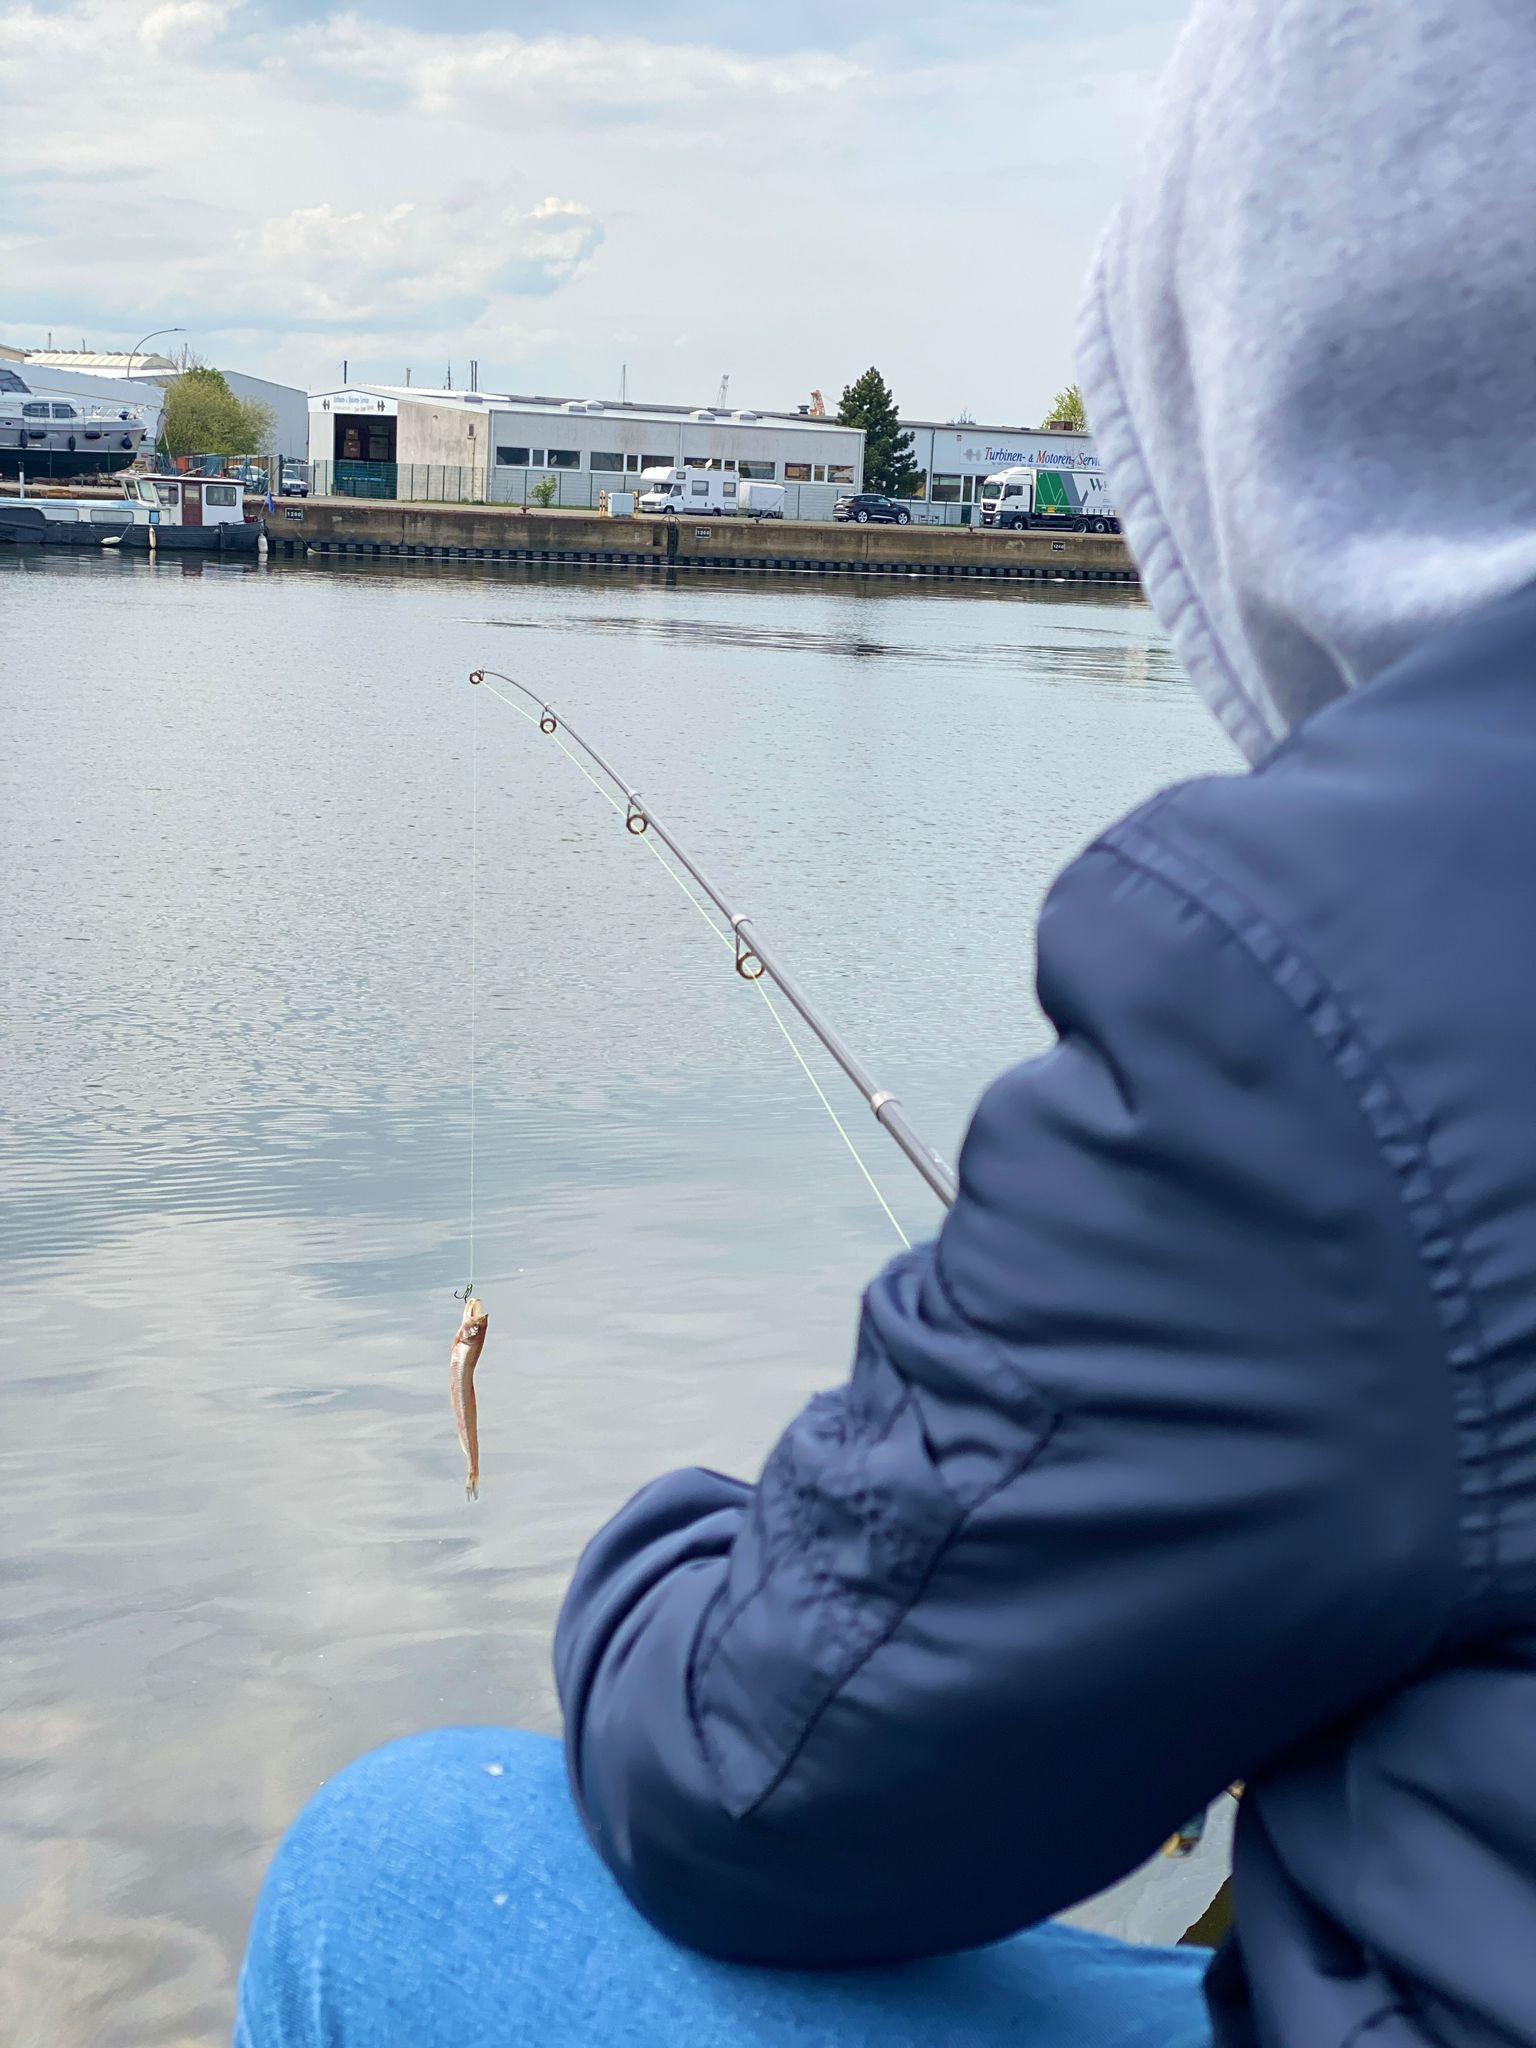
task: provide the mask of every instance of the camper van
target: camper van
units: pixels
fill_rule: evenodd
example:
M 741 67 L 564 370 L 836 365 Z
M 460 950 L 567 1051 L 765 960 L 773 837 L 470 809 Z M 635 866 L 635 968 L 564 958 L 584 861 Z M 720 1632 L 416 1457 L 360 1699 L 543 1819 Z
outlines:
M 733 515 L 737 509 L 738 480 L 735 473 L 694 467 L 649 468 L 641 473 L 642 490 L 637 502 L 639 512 L 680 515 Z

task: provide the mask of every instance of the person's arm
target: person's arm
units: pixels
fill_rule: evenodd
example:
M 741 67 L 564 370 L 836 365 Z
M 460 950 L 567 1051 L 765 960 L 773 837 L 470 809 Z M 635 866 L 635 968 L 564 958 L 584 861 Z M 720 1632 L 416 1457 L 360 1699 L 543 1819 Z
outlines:
M 1454 1476 L 1449 1384 L 1429 1285 L 1397 1177 L 1412 1172 L 1411 1144 L 1386 1157 L 1371 1124 L 1376 1075 L 1339 1014 L 1280 952 L 1104 846 L 1069 870 L 1041 920 L 1040 991 L 1060 1043 L 994 1085 L 978 1109 L 962 1155 L 960 1195 L 937 1240 L 897 1259 L 868 1290 L 852 1379 L 792 1423 L 753 1488 L 703 1471 L 678 1472 L 645 1490 L 593 1541 L 580 1564 L 557 1631 L 557 1663 L 574 1791 L 593 1839 L 636 1905 L 673 1937 L 724 1957 L 798 1965 L 872 1962 L 981 1943 L 1048 1916 L 1126 1872 L 1203 1802 L 1408 1671 L 1444 1626 L 1454 1565 Z

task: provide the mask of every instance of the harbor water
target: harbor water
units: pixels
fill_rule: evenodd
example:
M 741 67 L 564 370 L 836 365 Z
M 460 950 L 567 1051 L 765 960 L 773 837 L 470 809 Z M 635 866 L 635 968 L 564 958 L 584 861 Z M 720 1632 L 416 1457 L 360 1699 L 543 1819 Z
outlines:
M 548 694 L 727 885 L 921 1133 L 949 1158 L 986 1080 L 1049 1041 L 1033 997 L 1033 925 L 1050 876 L 1102 825 L 1170 779 L 1236 767 L 1141 601 L 1118 593 L 870 587 L 721 576 L 160 562 L 0 554 L 0 946 L 6 994 L 0 1151 L 0 1628 L 0 2009 L 15 2048 L 188 2048 L 226 2038 L 245 1923 L 272 1843 L 313 1788 L 360 1750 L 432 1723 L 559 1725 L 547 1650 L 560 1592 L 586 1536 L 642 1480 L 681 1462 L 752 1473 L 794 1409 L 845 1372 L 860 1289 L 899 1240 L 763 1000 L 659 866 L 538 727 L 466 684 L 472 667 L 502 669 Z M 467 1504 L 446 1389 L 456 1290 L 472 1277 L 491 1314 L 480 1388 L 481 1500 Z M 934 1201 L 802 1032 L 801 1048 L 907 1234 L 936 1226 Z M 472 1050 L 476 1242 L 469 1250 Z

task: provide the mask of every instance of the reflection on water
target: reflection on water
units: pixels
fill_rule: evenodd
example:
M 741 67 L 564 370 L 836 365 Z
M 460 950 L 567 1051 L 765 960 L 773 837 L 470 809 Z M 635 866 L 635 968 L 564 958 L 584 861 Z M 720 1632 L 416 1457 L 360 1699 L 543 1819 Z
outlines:
M 0 931 L 8 1005 L 0 1166 L 0 1471 L 7 1501 L 0 1698 L 0 2009 L 40 2048 L 221 2041 L 247 1912 L 273 1838 L 316 1783 L 357 1751 L 422 1724 L 490 1719 L 553 1727 L 548 1630 L 575 1553 L 601 1517 L 657 1469 L 690 1459 L 751 1471 L 794 1406 L 843 1372 L 859 1289 L 894 1240 L 772 1023 L 669 884 L 554 748 L 495 702 L 480 702 L 479 1285 L 493 1316 L 481 1387 L 482 1501 L 467 1507 L 445 1383 L 466 1258 L 471 666 L 503 666 L 556 700 L 721 872 L 926 1136 L 951 1153 L 978 1088 L 1043 1040 L 1030 989 L 1032 921 L 1049 874 L 1104 821 L 1168 778 L 1232 765 L 1141 605 L 1115 599 L 672 578 L 0 559 Z M 932 1227 L 931 1201 L 872 1131 L 860 1142 L 909 1231 Z

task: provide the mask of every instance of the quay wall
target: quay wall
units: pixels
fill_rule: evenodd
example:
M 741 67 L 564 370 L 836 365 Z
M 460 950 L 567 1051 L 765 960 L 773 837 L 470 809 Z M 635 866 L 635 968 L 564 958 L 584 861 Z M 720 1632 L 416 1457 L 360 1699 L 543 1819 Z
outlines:
M 343 498 L 279 502 L 264 522 L 270 546 L 277 551 L 438 559 L 568 561 L 630 566 L 685 566 L 797 572 L 1135 583 L 1137 574 L 1121 537 L 917 526 L 904 527 L 728 518 L 616 518 L 574 511 L 411 503 Z

